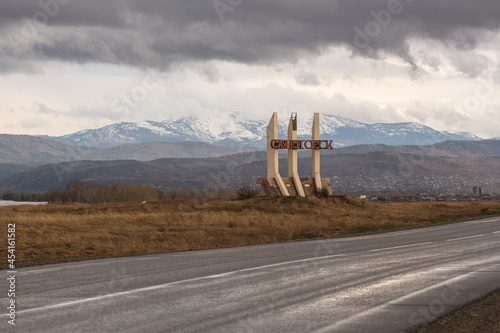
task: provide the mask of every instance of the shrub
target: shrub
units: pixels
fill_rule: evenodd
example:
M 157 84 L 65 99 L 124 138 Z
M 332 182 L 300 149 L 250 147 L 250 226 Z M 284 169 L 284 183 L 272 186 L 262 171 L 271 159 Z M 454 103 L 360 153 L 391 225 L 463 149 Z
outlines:
M 237 195 L 238 199 L 242 200 L 252 198 L 257 196 L 259 192 L 258 190 L 253 188 L 248 184 L 243 184 L 242 188 L 241 188 L 237 191 Z
M 316 196 L 320 198 L 327 197 L 329 197 L 329 192 L 327 188 L 323 187 L 320 191 L 315 191 Z

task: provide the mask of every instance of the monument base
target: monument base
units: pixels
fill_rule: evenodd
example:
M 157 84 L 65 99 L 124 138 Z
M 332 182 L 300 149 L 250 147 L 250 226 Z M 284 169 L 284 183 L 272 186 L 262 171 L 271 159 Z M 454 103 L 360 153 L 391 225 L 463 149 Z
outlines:
M 266 195 L 274 197 L 283 196 L 281 192 L 275 179 L 273 178 L 258 178 L 256 183 L 261 185 Z M 315 186 L 314 178 L 300 178 L 301 183 L 300 185 L 303 189 L 306 196 L 318 196 Z M 296 186 L 294 182 L 292 177 L 282 177 L 284 183 L 288 190 L 291 197 L 295 197 L 298 196 Z M 322 184 L 323 189 L 325 189 L 325 195 L 332 196 L 333 194 L 331 187 L 331 182 L 330 178 L 321 178 Z

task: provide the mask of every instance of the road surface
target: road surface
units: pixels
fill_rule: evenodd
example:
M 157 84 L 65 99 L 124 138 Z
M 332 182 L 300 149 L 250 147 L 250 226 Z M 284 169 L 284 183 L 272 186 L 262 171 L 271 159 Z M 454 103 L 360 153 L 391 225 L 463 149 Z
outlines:
M 444 314 L 500 287 L 500 217 L 482 220 L 388 233 L 347 238 L 143 256 L 51 265 L 21 269 L 17 271 L 16 332 L 392 332 L 411 332 Z M 13 331 L 6 314 L 7 298 L 3 298 L 0 331 Z

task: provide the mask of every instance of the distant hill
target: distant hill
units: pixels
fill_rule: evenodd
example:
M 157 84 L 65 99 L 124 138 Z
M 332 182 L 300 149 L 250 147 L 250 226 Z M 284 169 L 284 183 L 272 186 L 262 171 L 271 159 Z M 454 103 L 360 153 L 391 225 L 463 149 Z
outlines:
M 72 160 L 76 159 L 80 156 L 87 155 L 89 150 L 92 151 L 92 149 L 86 148 L 74 148 L 56 141 L 27 135 L 12 135 L 0 134 L 0 163 L 11 164 L 39 165 L 48 163 L 52 163 Z
M 174 143 L 157 142 L 142 144 L 132 144 L 109 148 L 73 147 L 52 140 L 29 136 L 0 135 L 0 180 L 13 176 L 18 173 L 23 172 L 20 176 L 27 179 L 16 179 L 8 182 L 9 186 L 24 188 L 22 184 L 26 184 L 30 189 L 39 188 L 46 189 L 67 181 L 72 178 L 89 179 L 94 181 L 106 179 L 107 183 L 117 182 L 126 183 L 126 178 L 135 179 L 126 172 L 118 174 L 116 179 L 110 176 L 107 167 L 115 168 L 124 165 L 136 165 L 130 160 L 145 161 L 157 160 L 165 157 L 174 159 L 184 170 L 188 170 L 199 165 L 209 165 L 212 169 L 222 168 L 228 163 L 233 163 L 232 157 L 228 159 L 203 160 L 205 158 L 225 156 L 243 151 L 253 151 L 252 148 L 223 147 L 211 144 L 190 142 Z M 449 141 L 427 146 L 392 146 L 379 144 L 375 145 L 362 145 L 350 146 L 322 152 L 323 158 L 322 163 L 328 155 L 364 155 L 372 153 L 384 153 L 409 154 L 421 156 L 478 158 L 483 157 L 500 157 L 500 140 L 483 140 L 481 141 Z M 59 175 L 57 181 L 49 177 L 50 172 L 55 167 L 49 167 L 49 174 L 44 171 L 41 174 L 49 178 L 40 179 L 33 183 L 34 179 L 40 177 L 39 173 L 43 169 L 35 169 L 31 172 L 26 173 L 30 168 L 42 165 L 55 163 L 61 168 L 74 170 L 70 172 L 63 172 L 68 177 Z M 80 169 L 85 165 L 90 165 L 90 169 L 94 170 L 98 165 L 102 170 L 97 174 Z M 159 168 L 179 177 L 186 177 L 186 173 L 177 175 L 177 170 L 160 167 Z M 149 168 L 144 178 L 140 178 L 140 183 L 147 178 L 149 182 L 155 182 L 154 175 L 149 173 Z M 265 160 L 265 153 L 252 153 L 247 156 L 259 157 L 259 161 Z M 300 151 L 298 156 L 307 158 L 311 153 L 307 151 Z M 165 177 L 177 185 L 183 180 Z M 112 161 L 112 163 L 91 163 L 87 161 Z M 175 158 L 187 159 L 183 163 Z M 201 180 L 195 184 L 198 186 L 205 181 Z M 164 183 L 166 187 L 176 186 Z M 226 161 L 219 166 L 218 161 Z M 141 164 L 140 171 L 146 166 Z M 118 160 L 129 160 L 122 163 Z M 72 161 L 73 163 L 57 164 Z M 305 171 L 311 168 L 307 165 Z M 341 162 L 337 157 L 336 161 Z
M 496 156 L 500 156 L 500 141 L 496 140 L 484 140 L 480 141 L 451 141 L 439 143 L 429 147 L 430 151 L 426 153 L 426 155 L 443 156 L 447 156 L 451 157 L 455 156 L 468 157 Z
M 117 123 L 97 129 L 90 129 L 59 137 L 50 138 L 72 146 L 109 147 L 157 141 L 166 142 L 181 142 L 185 141 L 204 142 L 229 147 L 264 147 L 268 120 L 251 120 L 240 114 L 232 113 L 226 113 L 216 116 L 185 117 L 156 122 L 150 121 Z M 365 144 L 410 145 L 427 145 L 452 140 L 469 140 L 474 141 L 482 139 L 472 133 L 439 131 L 417 123 L 388 123 L 366 124 L 346 118 L 330 115 L 320 115 L 320 131 L 322 139 L 333 140 L 338 147 Z M 307 139 L 311 138 L 312 117 L 299 118 L 298 129 L 298 139 Z M 280 136 L 286 138 L 289 116 L 280 118 Z
M 32 168 L 32 167 L 27 165 L 21 164 L 4 164 L 0 163 L 0 181 L 4 179 L 14 175 L 18 173 L 26 171 Z
M 387 152 L 411 154 L 430 156 L 453 157 L 475 157 L 496 156 L 500 156 L 500 141 L 496 140 L 482 140 L 480 141 L 449 141 L 426 146 L 418 146 L 414 145 L 402 146 L 376 145 L 359 145 L 340 148 L 330 152 L 325 152 L 325 154 L 363 154 L 377 152 Z
M 266 176 L 266 152 L 257 152 L 233 155 L 216 158 L 194 159 L 162 159 L 146 162 L 128 160 L 116 161 L 80 161 L 41 166 L 15 175 L 1 182 L 1 187 L 26 190 L 47 190 L 58 187 L 62 188 L 70 179 L 77 178 L 91 185 L 134 184 L 153 185 L 159 188 L 197 188 L 238 187 L 245 183 L 255 184 L 256 178 Z M 397 182 L 412 182 L 416 179 L 449 178 L 479 181 L 483 179 L 500 179 L 500 157 L 446 157 L 415 155 L 390 152 L 373 152 L 364 154 L 336 154 L 324 155 L 321 160 L 321 169 L 324 176 L 336 178 L 340 181 L 347 178 L 357 179 L 362 184 L 364 179 L 375 178 Z M 299 171 L 302 177 L 310 176 L 311 164 L 310 157 L 299 159 Z M 286 159 L 282 158 L 280 164 L 282 176 L 286 176 Z
M 19 164 L 35 166 L 54 163 L 83 160 L 110 160 L 133 159 L 144 161 L 162 158 L 189 158 L 193 157 L 197 158 L 214 157 L 243 152 L 252 151 L 255 149 L 249 148 L 222 147 L 206 143 L 194 142 L 171 143 L 163 142 L 153 142 L 141 144 L 129 144 L 106 149 L 94 147 L 82 147 L 70 146 L 50 139 L 24 135 L 10 135 L 0 134 L 0 163 L 9 164 Z M 3 175 L 0 169 L 0 180 Z
M 69 180 L 75 178 L 80 179 L 90 184 L 132 184 L 159 185 L 165 188 L 174 188 L 185 187 L 202 188 L 207 185 L 211 184 L 215 187 L 228 187 L 226 180 L 241 177 L 242 172 L 241 167 L 257 162 L 260 167 L 264 166 L 265 152 L 232 155 L 219 158 L 191 159 L 161 159 L 153 161 L 143 162 L 130 160 L 108 161 L 85 161 L 69 162 L 40 166 L 13 176 L 0 183 L 0 188 L 43 190 L 48 190 L 54 188 L 63 188 Z M 237 165 L 237 169 L 232 168 Z

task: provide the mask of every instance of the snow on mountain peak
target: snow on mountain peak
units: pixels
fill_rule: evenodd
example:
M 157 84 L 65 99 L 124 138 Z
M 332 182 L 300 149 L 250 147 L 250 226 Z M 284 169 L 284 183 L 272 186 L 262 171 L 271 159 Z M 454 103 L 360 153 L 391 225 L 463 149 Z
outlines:
M 227 112 L 214 115 L 194 116 L 175 118 L 168 118 L 161 122 L 148 121 L 115 123 L 98 129 L 85 130 L 54 139 L 61 142 L 73 145 L 89 145 L 105 147 L 110 147 L 128 143 L 141 143 L 157 141 L 169 142 L 194 141 L 218 144 L 228 146 L 252 146 L 264 148 L 268 120 L 250 120 L 244 115 L 233 112 Z M 336 146 L 377 143 L 388 144 L 430 144 L 450 140 L 479 140 L 480 138 L 471 133 L 465 133 L 441 132 L 424 125 L 416 123 L 388 123 L 366 124 L 342 117 L 331 115 L 320 115 L 320 131 L 322 139 L 334 140 Z M 298 139 L 307 139 L 311 137 L 313 117 L 299 118 L 298 127 Z M 286 139 L 289 117 L 279 116 L 279 128 L 280 138 Z

